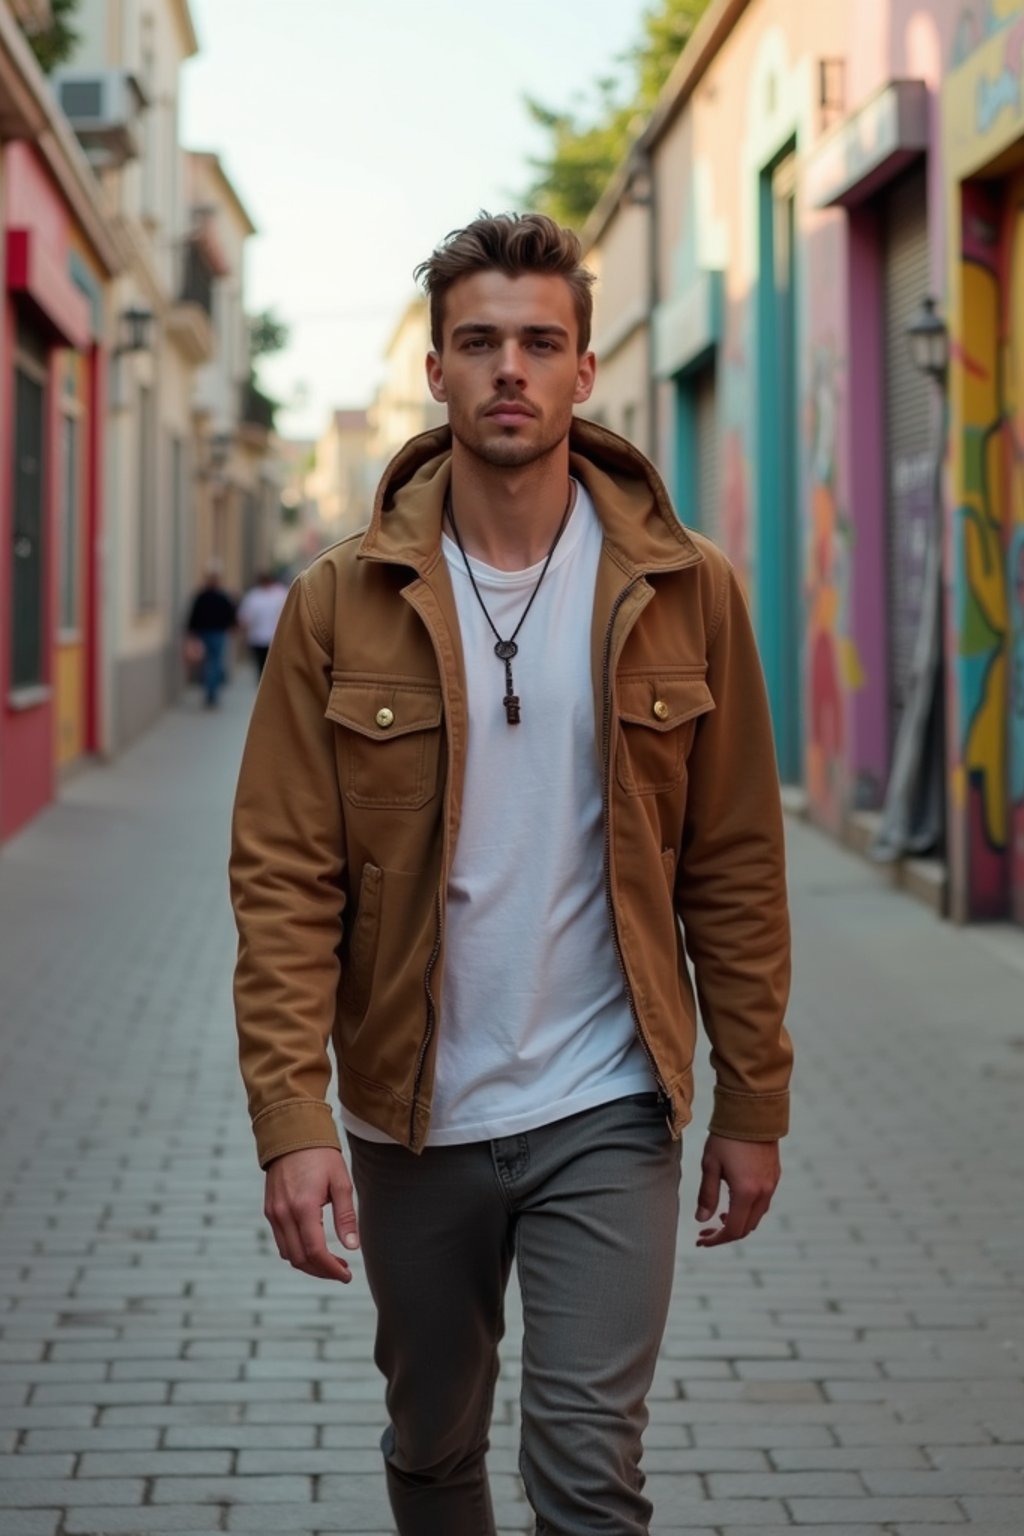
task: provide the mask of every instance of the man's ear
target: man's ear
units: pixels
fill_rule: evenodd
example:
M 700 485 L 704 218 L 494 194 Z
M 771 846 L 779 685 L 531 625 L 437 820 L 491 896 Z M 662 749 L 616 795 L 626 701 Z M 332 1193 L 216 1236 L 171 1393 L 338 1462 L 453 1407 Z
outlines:
M 426 356 L 425 364 L 428 387 L 434 400 L 440 403 L 447 403 L 447 396 L 441 359 L 438 351 L 432 350 Z
M 581 404 L 589 400 L 594 387 L 597 363 L 595 352 L 587 351 L 579 357 L 576 385 L 573 399 L 575 404 Z

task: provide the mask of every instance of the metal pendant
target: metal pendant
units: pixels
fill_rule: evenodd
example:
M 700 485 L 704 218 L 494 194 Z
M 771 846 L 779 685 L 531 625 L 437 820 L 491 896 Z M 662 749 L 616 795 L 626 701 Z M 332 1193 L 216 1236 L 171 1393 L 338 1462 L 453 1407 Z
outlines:
M 514 658 L 518 653 L 518 647 L 515 641 L 511 640 L 499 640 L 494 647 L 494 651 L 497 657 L 503 661 L 507 662 Z

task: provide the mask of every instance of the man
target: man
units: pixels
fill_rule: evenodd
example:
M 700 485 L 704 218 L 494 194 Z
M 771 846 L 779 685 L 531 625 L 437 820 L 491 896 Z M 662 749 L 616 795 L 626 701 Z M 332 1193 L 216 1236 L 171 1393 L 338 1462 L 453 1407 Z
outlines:
M 254 586 L 243 596 L 238 612 L 238 621 L 244 632 L 256 670 L 257 682 L 261 679 L 269 650 L 288 591 L 271 570 L 260 573 Z
M 386 471 L 367 530 L 323 554 L 291 589 L 255 708 L 236 801 L 231 879 L 240 937 L 236 997 L 241 1053 L 271 1223 L 281 1256 L 310 1275 L 348 1282 L 350 1267 L 326 1246 L 321 1211 L 329 1203 L 340 1243 L 361 1249 L 378 1314 L 376 1359 L 387 1379 L 386 1477 L 400 1536 L 481 1536 L 494 1530 L 484 1464 L 506 1281 L 516 1259 L 524 1308 L 521 1469 L 540 1532 L 636 1535 L 650 1528 L 639 1463 L 648 1392 L 670 1300 L 677 1219 L 680 1133 L 689 1118 L 696 1012 L 679 924 L 693 965 L 718 1081 L 697 1212 L 706 1248 L 748 1236 L 766 1213 L 779 1176 L 778 1139 L 787 1130 L 789 945 L 780 803 L 762 678 L 741 591 L 724 557 L 678 523 L 655 470 L 621 438 L 572 417 L 594 386 L 590 283 L 575 236 L 541 216 L 482 218 L 451 236 L 419 270 L 431 301 L 430 392 L 448 408 L 449 427 L 414 437 Z M 332 1034 L 360 1215 L 326 1097 Z M 729 1207 L 715 1222 L 723 1180 Z
M 206 707 L 211 708 L 218 704 L 220 691 L 226 679 L 225 654 L 229 635 L 237 623 L 236 603 L 222 587 L 220 563 L 212 559 L 207 568 L 204 584 L 196 593 L 191 606 L 187 627 L 188 634 L 196 638 L 202 646 L 200 673 Z

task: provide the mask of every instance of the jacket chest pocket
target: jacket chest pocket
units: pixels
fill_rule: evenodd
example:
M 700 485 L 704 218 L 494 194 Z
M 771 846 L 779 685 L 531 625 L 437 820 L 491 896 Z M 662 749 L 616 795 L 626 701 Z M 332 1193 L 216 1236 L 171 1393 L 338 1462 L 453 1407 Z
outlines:
M 686 762 L 699 718 L 716 707 L 703 673 L 680 674 L 667 672 L 620 675 L 617 686 L 619 730 L 616 758 L 618 783 L 630 795 L 667 793 L 681 785 L 686 771 Z
M 325 715 L 340 728 L 335 737 L 340 784 L 345 797 L 356 807 L 383 809 L 418 809 L 425 805 L 438 791 L 442 710 L 441 687 L 428 683 L 394 683 L 384 679 L 334 678 Z

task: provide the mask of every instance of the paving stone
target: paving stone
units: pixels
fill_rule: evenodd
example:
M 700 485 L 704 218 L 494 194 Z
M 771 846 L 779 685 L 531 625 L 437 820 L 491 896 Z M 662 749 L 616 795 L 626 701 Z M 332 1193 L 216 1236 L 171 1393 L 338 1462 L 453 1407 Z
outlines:
M 87 1453 L 82 1456 L 76 1475 L 81 1478 L 88 1477 L 126 1476 L 147 1478 L 164 1477 L 195 1477 L 225 1475 L 232 1471 L 232 1454 L 228 1451 L 181 1450 L 160 1449 L 134 1452 L 123 1450 Z
M 29 1430 L 23 1436 L 20 1450 L 23 1455 L 66 1451 L 74 1454 L 95 1451 L 134 1451 L 155 1450 L 159 1442 L 160 1432 L 159 1428 L 120 1426 L 108 1428 L 84 1426 L 78 1428 Z
M 46 1478 L 42 1480 L 18 1478 L 0 1483 L 0 1506 L 11 1508 L 27 1508 L 76 1504 L 139 1505 L 142 1501 L 146 1487 L 141 1480 L 125 1478 L 82 1480 L 67 1478 Z
M 208 1477 L 192 1476 L 156 1477 L 151 1486 L 150 1496 L 152 1503 L 252 1503 L 283 1504 L 313 1497 L 313 1484 L 310 1478 L 298 1476 L 257 1476 L 239 1477 Z
M 317 1426 L 291 1425 L 212 1425 L 194 1424 L 170 1426 L 164 1431 L 162 1443 L 169 1449 L 187 1449 L 224 1448 L 235 1450 L 301 1451 L 317 1448 Z
M 70 1477 L 74 1469 L 75 1456 L 53 1454 L 33 1456 L 27 1453 L 15 1455 L 0 1455 L 0 1482 L 12 1479 L 30 1477 L 38 1480 L 46 1477 L 63 1478 Z
M 964 1515 L 954 1499 L 916 1497 L 900 1498 L 863 1497 L 855 1499 L 795 1498 L 787 1501 L 787 1508 L 792 1519 L 797 1525 L 814 1524 L 839 1526 L 867 1521 L 882 1525 L 911 1522 L 941 1524 L 963 1524 Z
M 146 1506 L 140 1511 L 117 1506 L 101 1507 L 71 1507 L 64 1516 L 61 1536 L 103 1536 L 154 1536 L 158 1533 L 198 1533 L 203 1536 L 218 1529 L 211 1521 L 215 1513 L 207 1503 L 198 1505 Z
M 58 1509 L 14 1510 L 0 1508 L 0 1536 L 54 1536 L 61 1524 L 62 1512 Z
M 842 1471 L 788 1473 L 769 1471 L 754 1473 L 711 1473 L 707 1478 L 708 1493 L 712 1499 L 731 1498 L 761 1498 L 784 1499 L 816 1497 L 825 1498 L 857 1498 L 863 1496 L 864 1487 L 857 1475 Z

